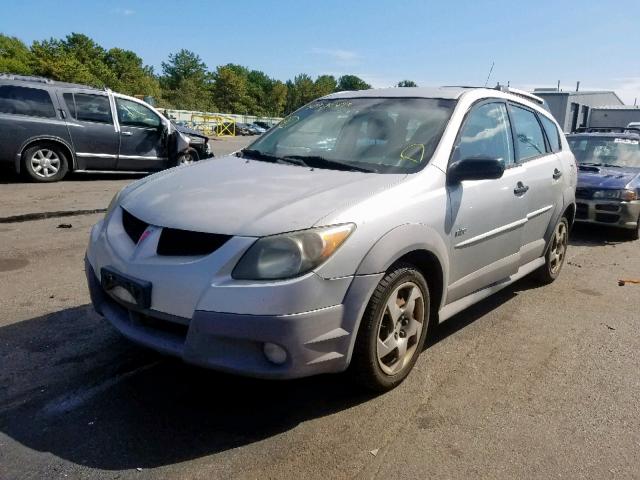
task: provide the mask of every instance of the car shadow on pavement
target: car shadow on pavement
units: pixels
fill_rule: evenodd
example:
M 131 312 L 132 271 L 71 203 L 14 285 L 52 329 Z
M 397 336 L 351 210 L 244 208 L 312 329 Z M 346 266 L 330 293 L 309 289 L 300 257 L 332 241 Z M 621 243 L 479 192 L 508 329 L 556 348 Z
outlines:
M 622 229 L 599 225 L 582 224 L 576 223 L 572 228 L 569 241 L 570 246 L 585 246 L 590 247 L 608 245 L 613 245 L 631 241 L 628 236 L 628 232 Z
M 62 181 L 93 181 L 116 180 L 133 180 L 141 178 L 147 175 L 147 173 L 123 173 L 119 172 L 99 173 L 76 173 L 72 172 L 65 177 Z M 0 169 L 0 184 L 36 183 L 22 175 L 18 175 L 15 171 L 7 169 Z
M 352 407 L 374 396 L 357 389 L 342 375 L 330 375 L 291 381 L 264 381 L 227 375 L 194 367 L 135 346 L 121 337 L 87 305 L 0 327 L 0 431 L 28 448 L 52 454 L 80 465 L 109 470 L 156 467 L 205 456 L 255 442 L 291 429 L 301 422 Z

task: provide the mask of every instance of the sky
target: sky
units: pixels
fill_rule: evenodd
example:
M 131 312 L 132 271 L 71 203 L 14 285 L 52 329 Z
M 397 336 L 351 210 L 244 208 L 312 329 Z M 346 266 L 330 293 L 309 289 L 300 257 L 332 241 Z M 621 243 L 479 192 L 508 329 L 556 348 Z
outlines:
M 275 78 L 286 80 L 298 74 L 357 74 L 375 87 L 391 86 L 401 80 L 410 78 L 422 86 L 441 85 L 484 85 L 491 66 L 495 62 L 489 84 L 510 82 L 511 86 L 527 89 L 556 86 L 559 79 L 564 90 L 574 90 L 579 80 L 582 89 L 613 89 L 629 104 L 640 103 L 640 0 L 619 0 L 615 2 L 548 0 L 525 1 L 409 0 L 327 0 L 315 1 L 297 0 L 137 1 L 133 0 L 91 1 L 0 0 L 0 32 L 17 37 L 28 43 L 53 37 L 60 38 L 72 32 L 84 33 L 106 48 L 117 47 L 133 50 L 158 71 L 169 53 L 185 48 L 198 53 L 210 69 L 226 63 L 236 63 L 260 70 Z

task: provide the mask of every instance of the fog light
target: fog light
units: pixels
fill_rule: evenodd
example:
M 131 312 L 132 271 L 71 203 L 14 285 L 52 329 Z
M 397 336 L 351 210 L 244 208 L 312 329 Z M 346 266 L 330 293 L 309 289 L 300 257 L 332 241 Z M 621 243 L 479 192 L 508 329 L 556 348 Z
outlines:
M 287 359 L 287 354 L 285 350 L 280 346 L 276 344 L 267 342 L 263 346 L 263 352 L 266 358 L 272 363 L 279 365 L 283 364 Z

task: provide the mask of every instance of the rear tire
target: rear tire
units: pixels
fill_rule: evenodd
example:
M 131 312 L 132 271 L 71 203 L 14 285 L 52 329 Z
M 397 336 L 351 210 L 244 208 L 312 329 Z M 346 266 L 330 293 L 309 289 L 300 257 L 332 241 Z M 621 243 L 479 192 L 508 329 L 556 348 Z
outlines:
M 22 156 L 24 170 L 29 178 L 34 181 L 41 182 L 55 182 L 64 178 L 68 171 L 68 160 L 61 148 L 53 144 L 37 144 L 25 150 Z
M 350 373 L 359 384 L 370 390 L 381 392 L 393 389 L 405 379 L 412 369 L 423 348 L 427 335 L 430 317 L 430 299 L 428 285 L 423 275 L 411 264 L 397 264 L 388 271 L 375 290 L 368 304 L 361 322 L 350 367 Z
M 569 223 L 567 218 L 563 216 L 556 226 L 545 256 L 545 264 L 535 272 L 535 276 L 540 283 L 545 284 L 549 284 L 556 280 L 561 271 L 565 261 L 569 235 Z

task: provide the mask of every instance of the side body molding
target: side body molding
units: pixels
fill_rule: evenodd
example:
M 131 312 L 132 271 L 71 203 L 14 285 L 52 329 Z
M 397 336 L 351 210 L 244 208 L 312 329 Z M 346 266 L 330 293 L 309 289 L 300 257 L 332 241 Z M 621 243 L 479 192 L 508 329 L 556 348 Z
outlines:
M 444 233 L 439 233 L 431 227 L 421 224 L 405 224 L 394 228 L 381 237 L 367 253 L 356 271 L 356 275 L 369 275 L 384 272 L 397 260 L 408 253 L 421 250 L 430 252 L 436 257 L 442 268 L 443 289 L 444 293 L 448 284 L 449 272 L 449 260 L 448 249 L 443 240 Z M 443 295 L 441 307 L 446 300 Z

